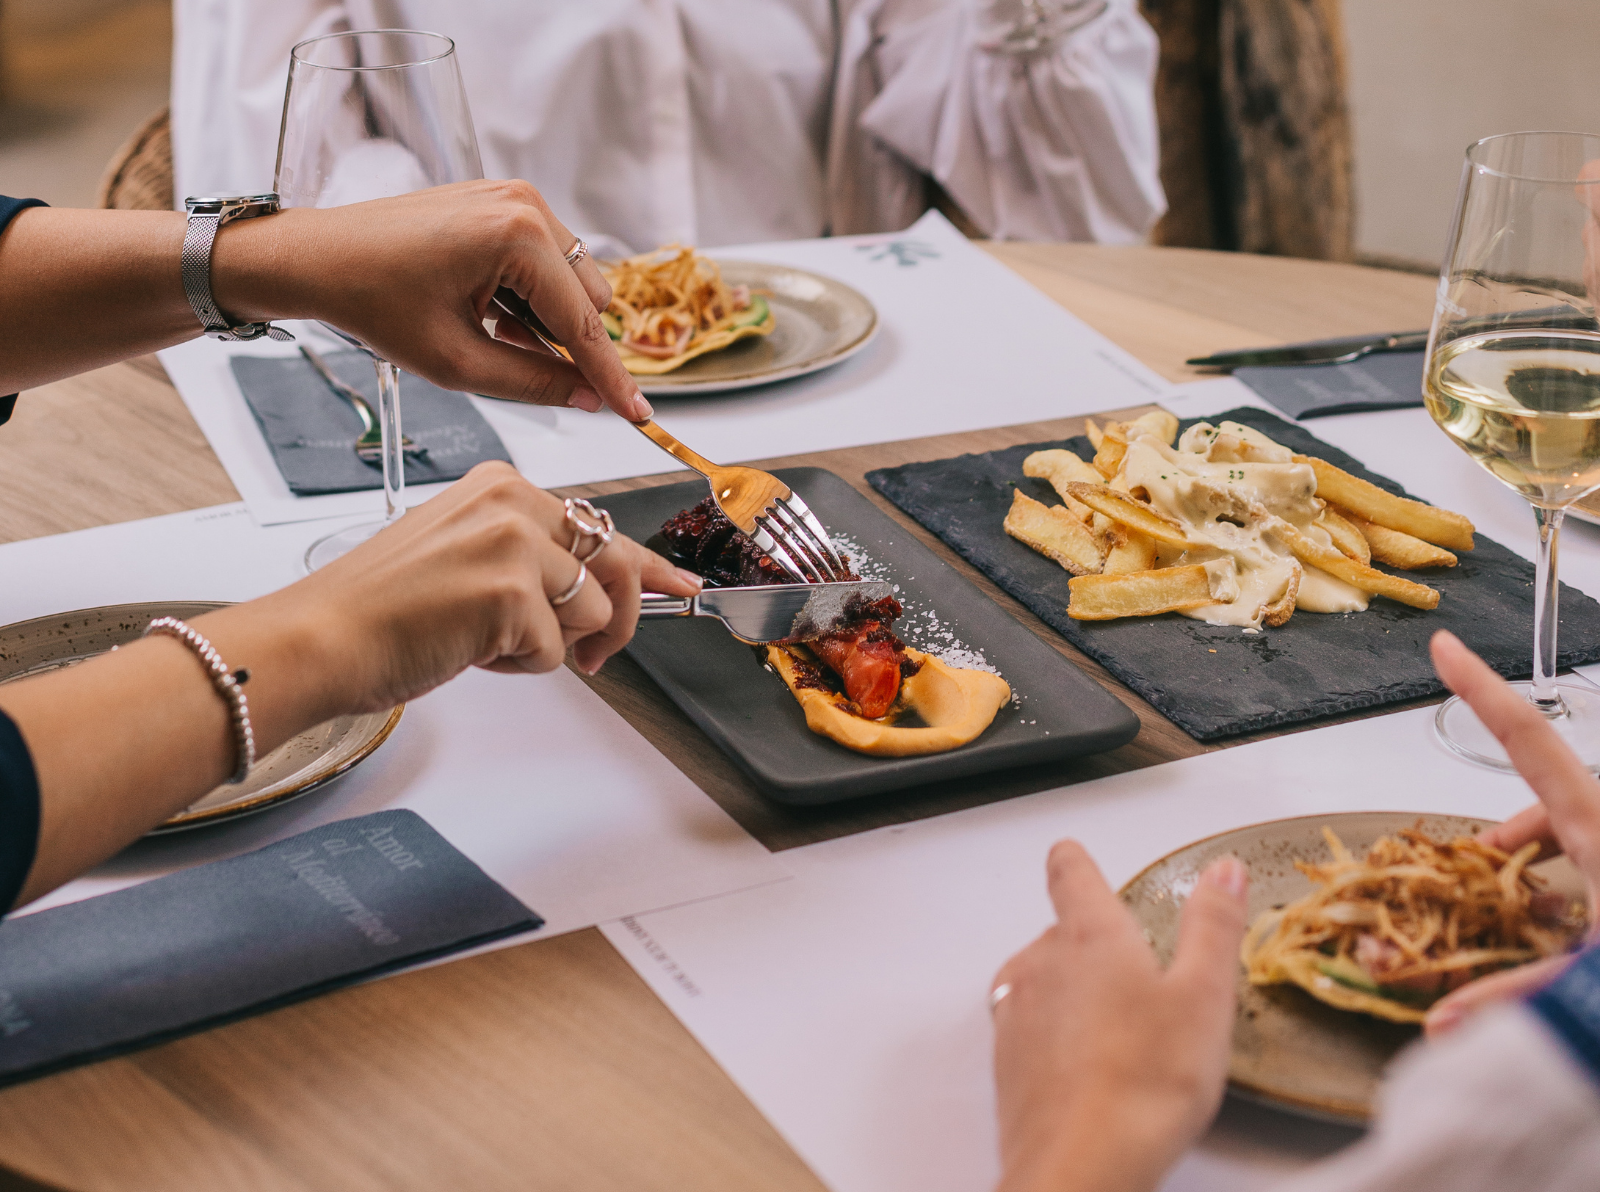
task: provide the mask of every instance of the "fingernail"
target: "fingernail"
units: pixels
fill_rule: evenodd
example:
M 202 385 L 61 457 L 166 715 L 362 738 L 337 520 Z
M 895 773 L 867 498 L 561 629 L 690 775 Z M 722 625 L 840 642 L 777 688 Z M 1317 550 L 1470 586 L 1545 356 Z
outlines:
M 1459 1005 L 1443 1004 L 1429 1011 L 1426 1016 L 1424 1024 L 1426 1032 L 1431 1035 L 1446 1032 L 1458 1025 L 1464 1016 L 1464 1011 Z
M 642 421 L 653 417 L 653 408 L 640 391 L 635 393 L 634 398 L 635 421 Z
M 568 406 L 592 413 L 598 412 L 603 406 L 602 400 L 598 394 L 591 389 L 581 386 L 573 390 L 569 397 Z
M 1240 899 L 1244 897 L 1248 881 L 1248 874 L 1246 868 L 1238 858 L 1230 855 L 1222 858 L 1207 869 L 1202 879 L 1223 890 L 1236 899 Z
M 596 676 L 603 665 L 604 659 L 591 666 L 582 667 L 583 673 L 590 677 Z
M 695 573 L 682 568 L 676 568 L 677 575 L 686 582 L 697 588 L 703 587 L 704 581 L 702 577 Z

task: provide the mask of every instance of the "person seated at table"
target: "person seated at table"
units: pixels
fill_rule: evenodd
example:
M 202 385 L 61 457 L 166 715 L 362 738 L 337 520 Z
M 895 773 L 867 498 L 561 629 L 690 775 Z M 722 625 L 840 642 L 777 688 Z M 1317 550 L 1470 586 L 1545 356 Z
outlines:
M 190 626 L 243 681 L 255 747 L 261 754 L 334 715 L 384 709 L 420 695 L 472 665 L 504 672 L 548 672 L 561 664 L 569 646 L 576 666 L 592 675 L 634 632 L 641 587 L 687 596 L 701 583 L 620 534 L 596 554 L 593 537 L 578 547 L 563 504 L 501 463 L 486 463 L 330 566 L 269 596 L 197 617 Z M 590 260 L 569 268 L 563 257 L 574 239 L 530 185 L 519 182 L 471 182 L 338 209 L 298 210 L 228 224 L 217 235 L 212 258 L 212 294 L 231 323 L 289 318 L 323 319 L 350 332 L 399 365 L 442 386 L 535 403 L 611 408 L 636 421 L 651 413 L 598 320 L 610 291 Z M 241 769 L 235 706 L 196 645 L 165 635 L 148 637 L 81 665 L 0 686 L 0 912 L 38 897 L 113 854 Z M 60 210 L 0 197 L 0 395 L 193 339 L 201 330 L 179 277 L 186 218 L 178 213 Z M 499 285 L 516 289 L 569 346 L 577 364 L 491 340 L 481 320 Z M 0 400 L 0 422 L 12 411 L 10 397 Z
M 1164 973 L 1133 919 L 1080 844 L 1062 840 L 1049 856 L 1049 887 L 1060 921 L 1001 968 L 995 987 L 1011 987 L 995 1004 L 995 1068 L 1004 1192 L 1140 1192 L 1154 1187 L 1207 1126 L 1223 1097 L 1229 1058 L 1239 949 L 1246 925 L 1246 871 L 1233 857 L 1207 868 L 1185 908 L 1177 953 Z M 1402 1056 L 1388 1077 L 1372 1131 L 1348 1151 L 1274 1187 L 1279 1192 L 1578 1192 L 1600 1187 L 1600 946 L 1557 958 L 1471 982 L 1435 1005 L 1425 1023 L 1430 1040 Z M 1433 658 L 1442 681 L 1465 699 L 1502 744 L 1541 802 L 1485 833 L 1486 841 L 1508 852 L 1540 840 L 1544 857 L 1565 851 L 1585 877 L 1590 907 L 1600 906 L 1600 785 L 1541 716 L 1452 635 L 1441 630 L 1432 639 Z
M 982 234 L 1000 238 L 1138 243 L 1163 212 L 1154 95 L 1158 42 L 1133 0 L 661 0 L 540 0 L 452 5 L 401 0 L 301 0 L 253 5 L 229 0 L 180 0 L 175 4 L 171 125 L 177 197 L 271 190 L 290 48 L 301 39 L 348 29 L 409 27 L 433 30 L 456 40 L 486 174 L 530 179 L 601 255 L 624 255 L 674 242 L 707 246 L 905 229 L 930 206 L 930 182 L 942 187 Z

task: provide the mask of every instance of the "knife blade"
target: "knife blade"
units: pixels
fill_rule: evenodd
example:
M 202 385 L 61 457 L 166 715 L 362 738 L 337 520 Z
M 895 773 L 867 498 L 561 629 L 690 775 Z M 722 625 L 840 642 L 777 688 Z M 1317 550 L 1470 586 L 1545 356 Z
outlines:
M 1427 346 L 1428 329 L 1332 339 L 1269 347 L 1220 352 L 1186 361 L 1189 366 L 1227 371 L 1246 366 L 1297 365 L 1347 363 L 1373 353 L 1419 350 Z
M 856 581 L 839 583 L 772 585 L 745 587 L 707 588 L 693 597 L 676 597 L 653 593 L 642 593 L 640 619 L 711 617 L 721 620 L 735 637 L 752 644 L 813 640 L 845 627 L 862 603 L 871 603 L 893 595 L 893 585 L 879 581 Z

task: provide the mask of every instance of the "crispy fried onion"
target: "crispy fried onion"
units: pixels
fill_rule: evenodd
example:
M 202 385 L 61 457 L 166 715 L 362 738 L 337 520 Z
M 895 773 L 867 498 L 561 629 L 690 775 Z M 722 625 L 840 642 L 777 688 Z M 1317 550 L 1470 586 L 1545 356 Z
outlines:
M 614 291 L 608 311 L 620 320 L 623 331 L 620 345 L 638 354 L 658 359 L 668 359 L 685 351 L 696 333 L 718 330 L 751 305 L 748 286 L 727 286 L 715 261 L 697 254 L 693 248 L 675 244 L 604 267 L 602 271 Z
M 1356 860 L 1330 827 L 1322 828 L 1333 858 L 1328 864 L 1294 863 L 1317 889 L 1280 909 L 1263 914 L 1252 924 L 1241 953 L 1254 985 L 1291 981 L 1333 1004 L 1413 1021 L 1430 1002 L 1476 977 L 1570 950 L 1581 938 L 1586 919 L 1583 907 L 1546 888 L 1546 881 L 1526 868 L 1540 849 L 1535 841 L 1511 855 L 1465 836 L 1441 844 L 1424 835 L 1419 826 L 1377 840 L 1362 860 Z M 1390 1013 L 1349 995 L 1404 1005 L 1409 1014 Z

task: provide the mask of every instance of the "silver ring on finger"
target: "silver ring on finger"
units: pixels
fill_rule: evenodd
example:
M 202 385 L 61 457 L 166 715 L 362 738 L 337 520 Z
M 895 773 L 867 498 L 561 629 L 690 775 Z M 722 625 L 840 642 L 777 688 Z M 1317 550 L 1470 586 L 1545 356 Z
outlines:
M 580 498 L 569 498 L 564 501 L 565 511 L 564 520 L 573 527 L 573 538 L 568 550 L 581 563 L 586 563 L 596 558 L 613 540 L 615 529 L 614 521 L 608 511 L 597 508 L 588 501 Z
M 1002 983 L 994 988 L 989 995 L 989 1008 L 992 1016 L 1002 1000 L 1012 992 L 1012 985 L 1008 983 Z
M 564 255 L 566 262 L 569 266 L 576 267 L 589 253 L 589 247 L 583 239 L 579 238 L 575 240 L 574 244 Z
M 556 597 L 551 598 L 550 602 L 552 607 L 558 608 L 569 602 L 577 596 L 583 587 L 588 577 L 587 565 L 580 561 L 579 570 L 575 579 L 569 588 Z

